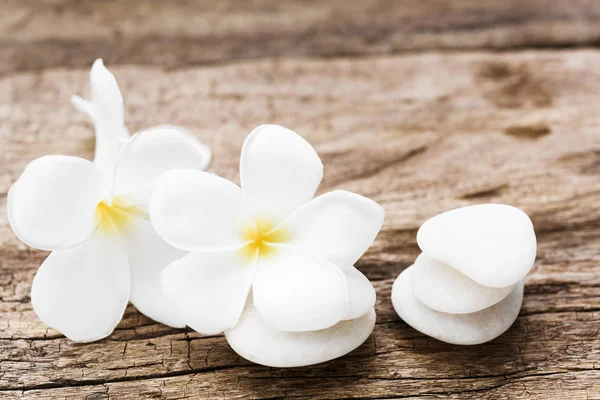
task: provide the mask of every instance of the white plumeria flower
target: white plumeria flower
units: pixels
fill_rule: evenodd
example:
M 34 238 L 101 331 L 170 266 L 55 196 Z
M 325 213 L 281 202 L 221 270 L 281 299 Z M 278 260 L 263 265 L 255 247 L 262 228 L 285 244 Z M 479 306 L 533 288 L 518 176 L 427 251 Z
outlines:
M 323 166 L 315 150 L 295 132 L 277 125 L 263 125 L 249 134 L 242 148 L 240 166 L 241 188 L 218 176 L 195 170 L 171 170 L 160 177 L 150 203 L 150 214 L 157 233 L 170 244 L 191 254 L 170 264 L 161 277 L 162 286 L 187 324 L 202 334 L 214 334 L 224 331 L 231 346 L 242 356 L 260 364 L 285 367 L 313 364 L 338 357 L 358 347 L 370 334 L 374 325 L 375 291 L 368 279 L 353 266 L 373 242 L 383 223 L 384 211 L 378 204 L 362 196 L 344 191 L 334 191 L 312 199 L 322 178 Z
M 74 341 L 87 342 L 107 337 L 121 319 L 129 299 L 142 312 L 153 319 L 174 327 L 184 327 L 185 323 L 165 297 L 159 282 L 160 273 L 169 263 L 186 254 L 169 245 L 157 236 L 149 220 L 147 209 L 148 200 L 159 175 L 171 168 L 205 169 L 210 160 L 210 151 L 181 129 L 165 128 L 153 129 L 130 137 L 123 123 L 123 102 L 114 76 L 97 60 L 91 71 L 92 102 L 74 96 L 74 104 L 93 118 L 96 130 L 96 150 L 94 162 L 76 157 L 53 155 L 41 157 L 30 163 L 8 193 L 8 219 L 15 234 L 29 246 L 52 252 L 41 266 L 33 282 L 31 296 L 34 310 L 41 320 Z

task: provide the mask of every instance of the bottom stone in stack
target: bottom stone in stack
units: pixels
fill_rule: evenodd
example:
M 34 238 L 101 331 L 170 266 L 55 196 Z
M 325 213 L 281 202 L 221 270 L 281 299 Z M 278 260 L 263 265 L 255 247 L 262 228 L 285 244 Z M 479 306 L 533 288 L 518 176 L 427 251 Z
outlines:
M 393 284 L 392 293 L 392 302 L 395 310 L 404 321 L 418 331 L 442 341 L 454 344 L 465 345 L 471 345 L 480 344 L 491 340 L 502 334 L 511 326 L 518 316 L 522 304 L 524 286 L 523 279 L 518 283 L 509 295 L 499 302 L 483 310 L 467 314 L 453 314 L 437 311 L 428 307 L 419 300 L 415 294 L 411 282 L 411 275 L 414 267 L 412 266 L 402 272 Z

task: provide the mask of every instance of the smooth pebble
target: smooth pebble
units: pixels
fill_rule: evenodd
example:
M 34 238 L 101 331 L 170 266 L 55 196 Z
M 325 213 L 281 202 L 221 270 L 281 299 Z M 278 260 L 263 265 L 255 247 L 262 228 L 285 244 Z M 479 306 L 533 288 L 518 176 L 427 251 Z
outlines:
M 444 262 L 480 284 L 491 287 L 506 287 L 517 283 L 527 274 L 533 265 L 536 254 L 536 238 L 531 220 L 523 211 L 512 206 L 499 204 L 482 204 L 460 208 L 445 212 L 429 219 L 422 225 L 417 234 L 417 242 L 422 251 L 432 258 Z
M 523 281 L 519 282 L 508 296 L 498 303 L 486 309 L 470 314 L 452 314 L 440 312 L 430 308 L 418 300 L 411 285 L 411 275 L 413 271 L 412 266 L 402 272 L 393 284 L 392 293 L 392 302 L 395 310 L 404 321 L 418 331 L 442 341 L 454 344 L 465 345 L 471 345 L 480 344 L 491 340 L 502 334 L 511 326 L 518 316 L 523 301 Z
M 361 345 L 369 336 L 373 330 L 376 317 L 374 309 L 372 309 L 364 315 L 355 319 L 341 322 L 327 329 L 307 332 L 287 332 L 276 330 L 264 321 L 254 306 L 250 295 L 249 299 L 236 327 L 225 332 L 225 336 L 229 344 L 239 355 L 252 362 L 271 367 L 295 367 L 311 365 L 331 360 L 347 354 Z
M 441 312 L 459 314 L 473 313 L 489 307 L 504 299 L 513 289 L 515 285 L 502 288 L 494 288 L 481 285 L 472 280 L 457 270 L 442 262 L 431 258 L 423 253 L 416 260 L 412 268 L 411 279 L 412 287 L 417 298 L 428 307 Z

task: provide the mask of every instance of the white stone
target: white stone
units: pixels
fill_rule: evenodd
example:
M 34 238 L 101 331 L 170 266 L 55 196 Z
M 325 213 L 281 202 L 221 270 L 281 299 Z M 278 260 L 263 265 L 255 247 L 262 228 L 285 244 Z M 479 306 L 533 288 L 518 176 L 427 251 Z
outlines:
M 506 331 L 517 318 L 522 304 L 523 296 L 523 281 L 519 282 L 510 294 L 500 302 L 484 310 L 469 314 L 455 314 L 443 313 L 432 309 L 420 302 L 414 293 L 411 283 L 411 274 L 413 270 L 412 266 L 402 272 L 394 283 L 392 290 L 392 302 L 395 310 L 404 321 L 415 329 L 425 334 L 442 341 L 454 344 L 465 345 L 471 345 L 480 344 L 492 340 Z
M 425 222 L 417 232 L 417 242 L 422 251 L 432 258 L 446 263 L 478 283 L 490 287 L 506 287 L 517 283 L 527 274 L 533 265 L 536 254 L 536 238 L 531 220 L 522 210 L 511 206 L 498 204 L 482 204 L 455 209 L 438 215 Z
M 428 307 L 441 312 L 457 314 L 464 314 L 476 312 L 492 306 L 506 297 L 513 289 L 515 285 L 502 288 L 493 288 L 481 285 L 472 280 L 457 270 L 442 262 L 431 258 L 423 253 L 416 260 L 412 268 L 411 279 L 412 287 L 417 298 Z
M 307 332 L 286 332 L 277 330 L 265 323 L 254 306 L 252 300 L 249 299 L 236 327 L 225 332 L 225 336 L 230 346 L 241 356 L 248 360 L 258 364 L 274 367 L 295 367 L 311 365 L 331 360 L 347 354 L 361 345 L 370 336 L 375 324 L 375 312 L 373 308 L 366 314 L 361 317 L 351 320 L 343 321 L 327 329 Z

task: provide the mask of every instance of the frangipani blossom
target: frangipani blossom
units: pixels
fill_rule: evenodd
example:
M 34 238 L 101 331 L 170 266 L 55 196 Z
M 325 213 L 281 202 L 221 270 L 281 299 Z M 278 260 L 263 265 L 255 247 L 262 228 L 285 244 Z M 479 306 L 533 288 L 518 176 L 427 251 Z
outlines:
M 41 157 L 30 163 L 8 193 L 8 219 L 15 234 L 25 243 L 35 248 L 52 251 L 40 268 L 33 281 L 31 297 L 34 310 L 41 320 L 74 341 L 86 342 L 100 339 L 109 335 L 120 320 L 129 300 L 143 313 L 158 321 L 174 327 L 184 327 L 185 323 L 164 295 L 159 282 L 160 273 L 169 263 L 186 254 L 169 245 L 157 236 L 148 218 L 147 203 L 159 175 L 172 168 L 204 169 L 210 161 L 210 151 L 181 129 L 159 128 L 136 134 L 130 138 L 123 124 L 123 103 L 115 78 L 98 59 L 91 70 L 92 102 L 74 97 L 74 104 L 93 118 L 96 130 L 96 150 L 94 162 L 77 157 L 54 155 Z
M 339 190 L 312 199 L 323 175 L 323 166 L 315 150 L 294 131 L 275 125 L 263 125 L 251 132 L 243 145 L 240 166 L 241 188 L 218 176 L 195 170 L 184 169 L 168 171 L 160 177 L 150 203 L 150 214 L 157 233 L 175 247 L 191 253 L 171 264 L 160 276 L 163 288 L 188 326 L 203 334 L 214 334 L 224 331 L 231 346 L 242 356 L 260 364 L 285 367 L 312 364 L 341 356 L 359 346 L 370 334 L 374 325 L 375 290 L 369 281 L 353 265 L 373 242 L 383 223 L 384 211 L 377 203 L 359 195 Z

